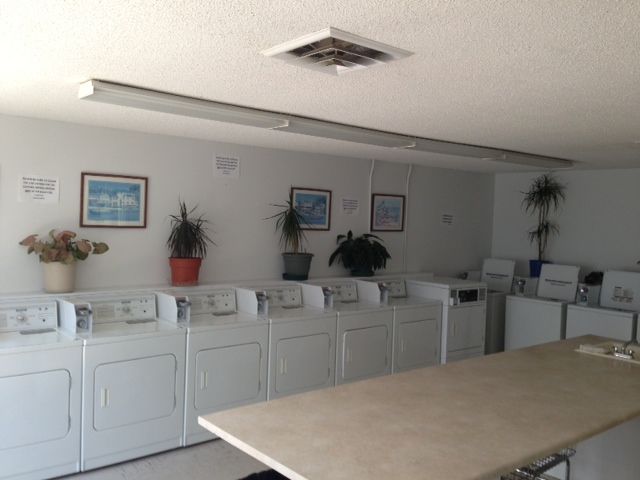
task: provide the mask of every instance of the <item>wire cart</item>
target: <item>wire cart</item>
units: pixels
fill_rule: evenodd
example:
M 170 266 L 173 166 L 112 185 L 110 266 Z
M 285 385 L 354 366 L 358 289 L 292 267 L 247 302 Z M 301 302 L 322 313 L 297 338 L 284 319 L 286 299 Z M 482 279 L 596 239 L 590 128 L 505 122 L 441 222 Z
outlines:
M 570 458 L 576 453 L 575 449 L 567 448 L 558 452 L 535 461 L 530 464 L 518 468 L 512 472 L 505 475 L 501 476 L 501 480 L 560 480 L 555 477 L 545 473 L 562 462 L 566 464 L 565 480 L 570 480 Z

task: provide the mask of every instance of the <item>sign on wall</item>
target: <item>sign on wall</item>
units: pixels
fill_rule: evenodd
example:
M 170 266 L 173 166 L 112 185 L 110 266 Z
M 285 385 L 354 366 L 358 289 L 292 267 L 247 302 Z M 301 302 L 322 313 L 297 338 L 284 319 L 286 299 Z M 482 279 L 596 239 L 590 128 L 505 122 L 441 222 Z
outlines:
M 218 155 L 216 154 L 214 158 L 213 163 L 214 177 L 239 178 L 240 170 L 240 158 L 226 155 Z
M 19 179 L 19 196 L 18 200 L 21 202 L 46 203 L 59 203 L 59 179 L 56 177 L 47 177 L 35 175 L 22 175 Z

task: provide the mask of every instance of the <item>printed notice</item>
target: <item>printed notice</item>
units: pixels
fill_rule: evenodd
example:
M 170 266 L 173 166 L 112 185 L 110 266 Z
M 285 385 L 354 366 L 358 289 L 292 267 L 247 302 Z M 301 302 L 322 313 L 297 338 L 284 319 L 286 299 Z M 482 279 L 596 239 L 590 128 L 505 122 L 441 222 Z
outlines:
M 220 155 L 215 155 L 214 162 L 214 177 L 239 178 L 240 170 L 240 159 L 237 157 L 226 156 Z
M 342 207 L 342 213 L 345 215 L 357 215 L 359 212 L 359 200 L 350 198 L 343 198 L 341 203 Z
M 22 175 L 19 180 L 20 184 L 19 189 L 19 202 L 50 203 L 59 203 L 59 182 L 58 178 L 46 177 L 31 175 Z

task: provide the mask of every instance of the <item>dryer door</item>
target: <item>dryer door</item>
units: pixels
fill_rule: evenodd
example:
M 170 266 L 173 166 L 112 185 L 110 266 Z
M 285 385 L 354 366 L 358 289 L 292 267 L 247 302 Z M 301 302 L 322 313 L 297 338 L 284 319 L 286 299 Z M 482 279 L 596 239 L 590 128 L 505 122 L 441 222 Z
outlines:
M 403 322 L 398 325 L 398 335 L 397 346 L 398 350 L 397 361 L 397 371 L 405 370 L 421 366 L 434 365 L 438 363 L 439 356 L 438 345 L 440 340 L 437 320 L 433 318 L 428 319 Z
M 342 357 L 342 379 L 346 381 L 378 375 L 382 375 L 387 373 L 387 367 L 389 363 L 389 359 L 387 355 L 387 349 L 389 338 L 389 331 L 386 325 L 377 325 L 369 327 L 344 331 L 344 337 Z
M 41 443 L 63 438 L 68 434 L 70 427 L 70 402 L 71 379 L 68 370 L 55 370 L 46 372 L 31 373 L 0 378 L 0 442 L 0 450 Z
M 170 354 L 156 356 L 126 361 L 121 361 L 99 365 L 94 371 L 94 415 L 93 424 L 95 430 L 107 430 L 125 425 L 129 425 L 170 416 L 176 407 L 176 358 Z
M 260 375 L 261 371 L 261 348 L 258 342 L 239 345 L 233 345 L 199 351 L 196 356 L 196 378 L 195 407 L 199 410 L 211 410 L 223 408 L 227 405 L 242 402 L 248 402 L 258 397 L 261 391 Z
M 275 383 L 275 391 L 279 394 L 308 390 L 325 386 L 329 380 L 331 374 L 329 366 L 331 360 L 329 356 L 331 351 L 330 336 L 326 333 L 310 335 L 283 339 L 278 342 L 276 347 L 277 363 L 277 369 Z

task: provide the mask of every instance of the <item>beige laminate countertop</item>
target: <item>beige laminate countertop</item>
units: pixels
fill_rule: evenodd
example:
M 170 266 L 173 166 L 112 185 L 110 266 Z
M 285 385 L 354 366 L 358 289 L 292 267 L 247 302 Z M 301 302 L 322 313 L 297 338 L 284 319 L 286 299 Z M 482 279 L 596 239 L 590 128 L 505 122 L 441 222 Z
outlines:
M 344 385 L 207 415 L 199 419 L 200 424 L 228 442 L 291 479 L 330 480 L 399 479 L 459 480 L 492 479 L 519 466 L 585 439 L 640 415 L 640 365 L 573 352 L 579 343 L 596 343 L 603 340 L 597 337 L 574 339 Z

